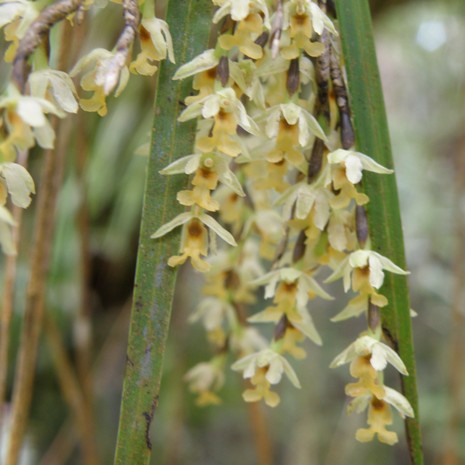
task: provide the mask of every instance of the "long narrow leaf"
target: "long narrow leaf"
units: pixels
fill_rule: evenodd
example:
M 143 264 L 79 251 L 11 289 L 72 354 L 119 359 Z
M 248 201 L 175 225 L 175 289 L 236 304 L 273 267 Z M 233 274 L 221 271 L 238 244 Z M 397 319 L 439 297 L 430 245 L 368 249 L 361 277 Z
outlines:
M 149 463 L 151 452 L 150 429 L 158 402 L 164 351 L 169 325 L 176 273 L 165 264 L 169 256 L 177 253 L 179 245 L 179 231 L 174 231 L 162 239 L 151 239 L 151 235 L 162 225 L 169 221 L 183 210 L 176 201 L 176 193 L 185 187 L 185 176 L 160 176 L 159 171 L 178 158 L 192 153 L 195 128 L 195 122 L 181 123 L 177 121 L 183 101 L 190 89 L 190 81 L 172 81 L 176 67 L 165 61 L 160 66 L 151 149 L 147 172 L 133 303 L 117 447 L 115 459 L 115 465 L 141 465 Z M 210 27 L 211 0 L 173 0 L 168 7 L 167 21 L 170 26 L 177 63 L 181 64 L 187 62 L 206 48 Z
M 368 0 L 336 0 L 336 5 L 347 72 L 349 90 L 357 141 L 357 148 L 362 152 L 372 157 L 379 163 L 389 168 L 393 166 L 387 122 L 375 51 Z M 403 378 L 403 392 L 414 408 L 415 418 L 406 420 L 406 429 L 412 464 L 417 465 L 423 464 L 416 381 L 416 375 L 410 317 L 410 307 L 407 280 L 405 276 L 388 274 L 382 292 L 389 299 L 389 305 L 382 310 L 383 329 L 396 347 L 409 372 L 409 376 Z M 366 174 L 364 178 L 364 188 L 370 199 L 367 210 L 373 249 L 393 260 L 396 264 L 405 269 L 405 259 L 398 197 L 395 174 L 381 176 Z

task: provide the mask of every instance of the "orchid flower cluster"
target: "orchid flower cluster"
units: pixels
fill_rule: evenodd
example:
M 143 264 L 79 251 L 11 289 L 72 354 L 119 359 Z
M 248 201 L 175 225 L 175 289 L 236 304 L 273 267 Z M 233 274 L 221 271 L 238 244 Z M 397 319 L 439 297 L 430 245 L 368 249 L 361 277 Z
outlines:
M 182 227 L 180 251 L 167 262 L 171 266 L 179 266 L 189 260 L 194 268 L 205 275 L 204 296 L 190 320 L 202 322 L 215 352 L 211 360 L 197 365 L 186 374 L 186 380 L 200 405 L 220 403 L 218 392 L 224 383 L 228 351 L 235 359 L 231 369 L 241 372 L 248 385 L 242 396 L 248 402 L 263 401 L 274 408 L 281 400 L 275 388 L 285 376 L 298 389 L 300 383 L 290 361 L 307 357 L 302 343 L 308 339 L 318 346 L 323 342 L 312 319 L 311 310 L 316 299 L 333 299 L 322 287 L 321 276 L 328 267 L 332 271 L 325 283 L 342 279 L 345 292 L 352 290 L 355 296 L 333 320 L 338 321 L 364 314 L 369 320 L 368 328 L 332 362 L 332 368 L 351 362 L 350 373 L 357 381 L 346 386 L 346 394 L 352 398 L 349 409 L 358 413 L 368 409 L 368 428 L 357 430 L 356 438 L 367 442 L 376 436 L 382 442 L 393 445 L 398 439 L 396 433 L 385 428 L 392 423 L 391 405 L 403 416 L 413 416 L 412 407 L 403 395 L 384 384 L 384 371 L 388 363 L 407 376 L 405 365 L 394 350 L 382 341 L 380 310 L 389 302 L 380 292 L 385 272 L 407 274 L 387 258 L 371 250 L 364 205 L 370 200 L 360 187 L 364 170 L 388 176 L 391 171 L 365 154 L 356 151 L 337 31 L 323 0 L 212 0 L 217 9 L 212 20 L 221 32 L 215 45 L 178 69 L 173 79 L 192 77 L 196 95 L 187 97 L 180 121 L 196 119 L 198 128 L 193 152 L 174 162 L 161 171 L 163 175 L 187 175 L 190 181 L 190 188 L 177 193 L 177 201 L 187 209 L 152 235 L 156 240 L 178 227 Z M 249 314 L 261 287 L 269 305 L 256 313 Z M 268 341 L 258 330 L 258 325 L 273 325 L 273 337 Z M 217 248 L 217 237 L 222 239 L 223 247 Z
M 0 96 L 0 243 L 5 254 L 12 255 L 16 253 L 13 237 L 14 218 L 7 207 L 8 196 L 16 207 L 27 208 L 35 189 L 33 180 L 27 170 L 17 162 L 18 153 L 25 153 L 37 144 L 44 149 L 54 148 L 55 134 L 48 117 L 52 115 L 61 118 L 78 111 L 79 106 L 86 111 L 97 112 L 101 117 L 107 113 L 106 98 L 113 93 L 116 97 L 122 92 L 128 81 L 130 72 L 151 76 L 156 72 L 158 62 L 166 58 L 174 62 L 172 42 L 167 23 L 155 17 L 153 0 L 138 2 L 134 0 L 122 0 L 124 26 L 113 50 L 95 49 L 80 59 L 69 73 L 51 68 L 45 51 L 41 44 L 42 38 L 48 34 L 52 26 L 62 20 L 67 20 L 71 23 L 81 21 L 85 10 L 90 9 L 92 1 L 60 0 L 51 4 L 26 0 L 0 0 L 0 26 L 3 30 L 8 47 L 4 56 L 5 63 L 13 62 L 12 78 Z M 81 74 L 80 85 L 82 90 L 91 93 L 89 98 L 79 97 L 72 78 Z M 132 50 L 138 36 L 139 52 L 132 61 Z

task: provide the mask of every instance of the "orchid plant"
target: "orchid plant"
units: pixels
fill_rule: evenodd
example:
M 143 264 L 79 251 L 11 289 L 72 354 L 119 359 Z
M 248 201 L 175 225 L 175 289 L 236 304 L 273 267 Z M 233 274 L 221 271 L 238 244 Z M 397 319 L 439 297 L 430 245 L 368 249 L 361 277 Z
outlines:
M 159 171 L 162 176 L 185 177 L 184 187 L 175 194 L 181 211 L 151 233 L 151 240 L 160 245 L 174 230 L 181 229 L 180 249 L 165 262 L 172 269 L 189 262 L 204 278 L 200 301 L 190 320 L 203 324 L 214 355 L 190 368 L 185 378 L 199 405 L 220 404 L 226 369 L 239 372 L 249 385 L 242 394 L 246 402 L 264 401 L 270 408 L 280 404 L 279 385 L 286 378 L 296 388 L 302 387 L 292 361 L 307 357 L 307 339 L 319 347 L 324 341 L 311 316 L 317 299 L 334 300 L 324 285 L 341 279 L 344 291 L 353 293 L 347 305 L 334 302 L 334 323 L 365 314 L 367 322 L 357 338 L 332 361 L 331 369 L 350 364 L 350 375 L 356 380 L 345 386 L 350 412 L 367 412 L 367 427 L 358 429 L 354 437 L 362 443 L 374 439 L 393 446 L 398 440 L 397 433 L 387 428 L 392 424 L 392 407 L 403 417 L 414 417 L 414 409 L 403 394 L 386 385 L 384 374 L 390 364 L 403 376 L 408 376 L 406 365 L 383 332 L 381 312 L 392 303 L 382 290 L 386 272 L 404 276 L 409 273 L 373 248 L 366 215 L 371 199 L 363 185 L 365 173 L 378 176 L 392 176 L 393 169 L 378 162 L 375 153 L 361 153 L 355 134 L 338 22 L 331 2 L 323 0 L 213 0 L 212 28 L 218 33 L 210 48 L 178 66 L 171 78 L 176 81 L 192 80 L 192 90 L 177 121 L 195 123 L 196 132 L 193 147 Z M 14 64 L 11 80 L 0 96 L 0 243 L 5 254 L 16 254 L 12 233 L 15 223 L 8 204 L 28 208 L 36 187 L 26 168 L 17 163 L 18 152 L 38 147 L 53 149 L 55 138 L 51 117 L 61 118 L 80 109 L 106 116 L 108 97 L 122 94 L 132 73 L 152 77 L 165 59 L 174 64 L 176 58 L 168 22 L 155 16 L 154 0 L 121 0 L 124 24 L 112 50 L 97 48 L 77 60 L 69 70 L 53 70 L 40 40 L 58 21 L 78 22 L 92 7 L 92 1 L 60 0 L 52 5 L 24 0 L 0 0 L 0 22 L 8 47 L 3 59 Z M 260 332 L 264 325 L 273 326 L 273 336 L 268 339 Z M 262 307 L 253 313 L 258 301 Z

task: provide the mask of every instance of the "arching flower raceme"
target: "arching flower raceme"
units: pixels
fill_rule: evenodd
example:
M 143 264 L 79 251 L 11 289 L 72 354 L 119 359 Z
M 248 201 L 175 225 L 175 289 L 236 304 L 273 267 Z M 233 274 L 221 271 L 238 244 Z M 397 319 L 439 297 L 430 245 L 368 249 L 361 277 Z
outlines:
M 371 237 L 363 206 L 371 199 L 359 186 L 364 170 L 383 175 L 393 172 L 354 148 L 355 136 L 351 137 L 350 104 L 344 80 L 343 57 L 336 28 L 325 3 L 314 0 L 286 0 L 271 2 L 264 0 L 212 0 L 216 7 L 213 23 L 221 23 L 216 44 L 179 68 L 174 79 L 193 77 L 193 93 L 187 97 L 179 122 L 196 119 L 197 129 L 193 153 L 173 162 L 160 172 L 165 175 L 188 175 L 188 186 L 177 193 L 178 202 L 189 209 L 160 228 L 152 237 L 159 238 L 178 226 L 182 227 L 180 252 L 167 260 L 169 265 L 176 266 L 190 259 L 194 268 L 204 273 L 205 281 L 201 301 L 191 319 L 202 323 L 217 355 L 224 360 L 227 352 L 237 359 L 231 367 L 251 383 L 242 396 L 248 403 L 263 400 L 269 406 L 275 407 L 281 399 L 272 388 L 286 374 L 296 387 L 301 387 L 289 360 L 305 358 L 307 349 L 301 345 L 307 337 L 319 346 L 323 342 L 311 317 L 314 300 L 332 298 L 320 285 L 321 268 L 327 265 L 332 271 L 326 283 L 342 278 L 345 291 L 351 290 L 356 294 L 332 320 L 339 321 L 365 313 L 370 328 L 333 360 L 331 367 L 349 364 L 353 380 L 345 388 L 353 411 L 367 410 L 368 426 L 357 430 L 356 437 L 361 441 L 376 439 L 388 444 L 397 442 L 397 434 L 387 428 L 392 422 L 391 406 L 403 416 L 413 416 L 413 410 L 405 397 L 385 385 L 383 370 L 391 363 L 402 375 L 407 375 L 407 369 L 397 353 L 381 341 L 380 313 L 390 302 L 377 291 L 383 286 L 385 271 L 403 275 L 408 273 L 387 258 L 369 249 Z M 209 362 L 203 362 L 188 373 L 188 380 L 200 403 L 218 403 L 216 379 L 222 379 Z M 265 287 L 265 297 L 273 301 L 254 313 L 249 305 L 259 303 L 257 296 L 260 286 Z M 257 323 L 273 326 L 268 340 L 259 334 Z M 224 239 L 219 252 L 215 248 L 216 234 Z M 254 272 L 243 271 L 251 266 Z

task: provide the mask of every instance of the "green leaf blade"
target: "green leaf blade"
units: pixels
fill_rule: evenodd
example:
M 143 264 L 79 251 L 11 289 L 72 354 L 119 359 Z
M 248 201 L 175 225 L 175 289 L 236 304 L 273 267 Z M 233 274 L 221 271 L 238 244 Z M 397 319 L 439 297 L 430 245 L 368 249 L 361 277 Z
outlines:
M 357 142 L 357 149 L 370 156 L 376 161 L 387 168 L 393 168 L 393 164 L 385 108 L 376 56 L 368 0 L 336 0 L 336 6 L 347 73 L 351 106 Z M 415 417 L 406 419 L 406 430 L 412 465 L 423 465 L 422 445 L 419 418 L 416 373 L 410 315 L 410 307 L 407 278 L 388 273 L 382 291 L 389 301 L 389 305 L 382 310 L 383 329 L 396 347 L 410 375 L 402 378 L 402 390 L 414 409 Z M 405 256 L 396 179 L 394 174 L 380 176 L 367 173 L 364 177 L 364 189 L 370 199 L 367 209 L 371 240 L 373 249 L 394 261 L 395 264 L 405 269 Z
M 126 367 L 115 460 L 115 465 L 149 465 L 151 453 L 150 428 L 158 403 L 165 345 L 168 332 L 176 277 L 176 272 L 166 264 L 169 257 L 179 251 L 179 231 L 174 231 L 161 239 L 151 239 L 151 234 L 184 210 L 176 201 L 176 193 L 186 187 L 186 177 L 181 175 L 173 176 L 162 176 L 158 172 L 180 157 L 191 154 L 195 135 L 195 121 L 180 123 L 177 119 L 182 109 L 182 103 L 191 90 L 191 80 L 172 81 L 177 66 L 165 61 L 160 65 L 157 94 L 155 100 L 155 113 L 150 156 L 148 164 L 141 225 Z M 168 6 L 167 21 L 170 25 L 177 62 L 182 63 L 189 61 L 206 48 L 209 36 L 211 0 L 187 0 L 183 2 L 173 1 Z

